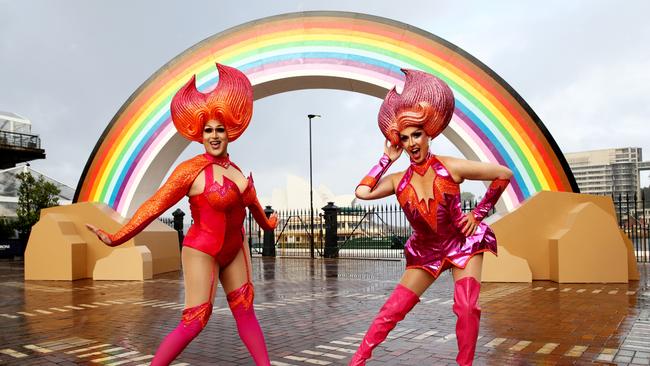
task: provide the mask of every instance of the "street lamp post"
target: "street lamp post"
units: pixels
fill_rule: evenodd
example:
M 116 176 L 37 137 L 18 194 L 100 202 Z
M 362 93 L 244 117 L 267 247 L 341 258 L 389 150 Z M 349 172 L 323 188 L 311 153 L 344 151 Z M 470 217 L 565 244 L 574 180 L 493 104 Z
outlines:
M 311 123 L 313 118 L 317 117 L 321 117 L 321 115 L 312 114 L 308 114 L 307 116 L 309 120 L 309 162 L 310 184 L 310 254 L 311 258 L 315 258 L 314 247 L 314 223 L 313 200 L 313 189 L 312 166 L 312 144 Z

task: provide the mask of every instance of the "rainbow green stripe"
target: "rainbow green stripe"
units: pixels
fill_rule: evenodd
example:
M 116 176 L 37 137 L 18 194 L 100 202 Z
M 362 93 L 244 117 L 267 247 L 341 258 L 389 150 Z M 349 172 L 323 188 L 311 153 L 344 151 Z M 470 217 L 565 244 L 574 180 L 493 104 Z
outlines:
M 541 190 L 578 192 L 577 185 L 558 147 L 540 120 L 526 103 L 509 85 L 483 64 L 459 48 L 427 32 L 388 19 L 354 13 L 334 12 L 305 12 L 269 17 L 235 27 L 204 40 L 176 57 L 147 80 L 126 102 L 107 127 L 89 159 L 78 186 L 75 201 L 102 201 L 125 215 L 143 178 L 150 174 L 152 161 L 170 142 L 175 133 L 169 114 L 170 99 L 183 83 L 196 73 L 200 89 L 215 84 L 218 77 L 214 63 L 218 62 L 239 68 L 251 79 L 257 98 L 285 91 L 315 87 L 326 87 L 358 91 L 380 97 L 394 85 L 403 83 L 402 67 L 424 70 L 444 79 L 455 92 L 457 109 L 449 129 L 445 132 L 466 154 L 479 159 L 509 166 L 515 174 L 514 180 L 504 196 L 505 205 L 512 210 L 529 196 Z

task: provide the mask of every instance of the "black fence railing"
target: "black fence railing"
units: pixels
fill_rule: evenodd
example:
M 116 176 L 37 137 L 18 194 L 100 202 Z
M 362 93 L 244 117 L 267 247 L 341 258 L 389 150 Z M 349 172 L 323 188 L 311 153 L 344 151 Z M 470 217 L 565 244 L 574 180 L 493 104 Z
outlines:
M 412 233 L 412 229 L 400 207 L 396 204 L 347 207 L 339 208 L 331 204 L 314 212 L 314 236 L 312 245 L 311 235 L 310 210 L 288 210 L 274 211 L 278 216 L 278 227 L 272 232 L 264 232 L 249 214 L 245 220 L 244 225 L 252 255 L 267 255 L 289 257 L 319 257 L 397 259 L 403 258 L 403 247 Z M 650 262 L 650 205 L 641 197 L 623 194 L 613 196 L 619 227 L 624 231 L 633 243 L 636 258 L 638 262 Z M 461 210 L 466 214 L 476 206 L 477 201 L 463 201 Z M 183 225 L 172 218 L 161 218 L 163 222 L 182 231 Z M 267 206 L 267 214 L 274 212 Z
M 41 141 L 39 136 L 35 135 L 27 134 L 5 131 L 0 131 L 0 145 L 6 145 L 14 147 L 19 147 L 29 149 L 41 149 Z
M 650 262 L 650 204 L 646 203 L 645 196 L 643 192 L 639 198 L 636 194 L 614 194 L 612 198 L 613 199 L 619 226 L 627 235 L 630 239 L 633 245 L 637 262 L 642 262 L 646 263 Z
M 399 259 L 403 258 L 403 250 L 412 230 L 402 210 L 397 204 L 389 205 L 360 206 L 339 208 L 330 204 L 314 213 L 314 237 L 312 246 L 310 219 L 310 209 L 274 211 L 278 216 L 278 225 L 273 234 L 272 249 L 266 248 L 267 253 L 275 253 L 272 255 L 287 257 L 323 257 L 356 258 Z M 264 253 L 264 233 L 250 215 L 245 220 L 244 226 L 248 234 L 248 242 L 252 255 Z M 468 212 L 476 206 L 477 201 L 467 201 L 462 204 L 463 211 Z M 327 245 L 328 231 L 336 233 Z

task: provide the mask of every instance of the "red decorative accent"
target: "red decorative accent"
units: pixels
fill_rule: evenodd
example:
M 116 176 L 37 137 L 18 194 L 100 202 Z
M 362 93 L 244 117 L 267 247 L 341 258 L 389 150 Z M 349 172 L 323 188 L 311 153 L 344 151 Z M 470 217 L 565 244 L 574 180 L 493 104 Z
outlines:
M 227 294 L 227 300 L 231 309 L 236 310 L 246 310 L 250 309 L 253 305 L 254 297 L 254 288 L 251 282 L 248 282 L 237 289 Z
M 205 327 L 211 315 L 213 306 L 211 302 L 207 302 L 197 306 L 183 310 L 182 315 L 182 321 L 185 326 L 189 326 L 193 321 L 197 319 L 201 322 L 202 328 Z
M 360 182 L 358 185 L 358 186 L 362 186 L 375 187 L 377 183 L 377 179 L 374 177 L 369 176 L 365 176 Z
M 205 94 L 197 90 L 195 83 L 195 75 L 176 93 L 171 102 L 171 115 L 174 124 L 179 133 L 189 140 L 201 142 L 203 134 L 203 127 L 209 120 L 216 120 L 222 122 L 225 126 L 229 142 L 236 140 L 246 129 L 252 117 L 253 101 L 253 92 L 251 83 L 243 73 L 235 68 L 216 63 L 219 74 L 219 80 L 215 89 Z
M 444 195 L 455 195 L 460 194 L 460 188 L 458 184 L 453 181 L 451 177 L 447 177 L 436 174 L 433 183 L 433 197 L 426 202 L 418 196 L 412 185 L 408 183 L 401 192 L 398 192 L 398 201 L 403 209 L 416 209 L 434 231 L 436 231 L 438 222 L 437 213 L 440 206 L 444 204 L 445 200 Z M 431 167 L 438 159 L 430 153 L 428 158 L 423 164 L 419 165 L 412 164 L 413 172 L 423 177 Z
M 229 160 L 229 155 L 223 156 L 218 156 L 220 157 L 214 156 L 206 153 L 202 155 L 207 158 L 209 160 L 214 164 L 223 167 L 224 169 L 228 169 L 231 165 L 235 165 Z M 240 170 L 239 168 L 236 169 Z
M 387 139 L 395 146 L 400 145 L 399 132 L 405 128 L 413 126 L 423 128 L 429 137 L 434 138 L 443 131 L 449 123 L 454 111 L 454 99 L 453 92 L 445 82 L 434 76 L 423 71 L 402 69 L 406 76 L 402 93 L 398 94 L 394 87 L 385 98 L 380 109 L 378 117 L 379 128 Z

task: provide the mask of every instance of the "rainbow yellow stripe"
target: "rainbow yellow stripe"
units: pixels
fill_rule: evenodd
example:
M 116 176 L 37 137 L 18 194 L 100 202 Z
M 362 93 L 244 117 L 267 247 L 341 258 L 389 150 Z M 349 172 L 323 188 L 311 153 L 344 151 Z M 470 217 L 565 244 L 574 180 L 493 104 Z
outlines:
M 155 73 L 129 98 L 107 127 L 87 163 L 76 192 L 75 202 L 91 201 L 104 202 L 123 214 L 127 212 L 131 201 L 153 160 L 176 133 L 170 119 L 169 108 L 171 97 L 193 74 L 197 74 L 197 83 L 202 89 L 215 84 L 218 76 L 213 63 L 218 62 L 239 68 L 251 79 L 257 98 L 283 91 L 301 89 L 323 80 L 337 81 L 341 89 L 355 90 L 382 97 L 386 90 L 403 82 L 402 68 L 421 69 L 444 79 L 454 91 L 457 108 L 448 132 L 462 141 L 465 150 L 479 159 L 509 166 L 515 174 L 515 179 L 504 196 L 506 207 L 513 209 L 529 196 L 541 190 L 578 192 L 577 185 L 559 148 L 542 123 L 525 101 L 503 80 L 486 66 L 461 49 L 438 37 L 405 24 L 382 18 L 354 13 L 336 12 L 303 12 L 270 17 L 240 25 L 206 39 L 185 51 Z M 333 87 L 331 83 L 320 87 Z

